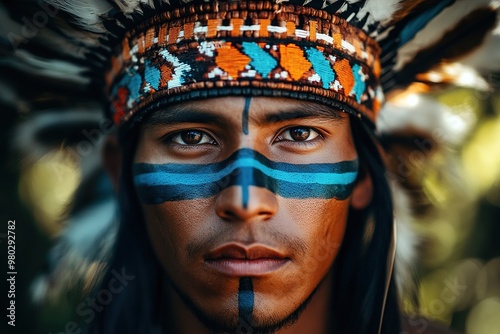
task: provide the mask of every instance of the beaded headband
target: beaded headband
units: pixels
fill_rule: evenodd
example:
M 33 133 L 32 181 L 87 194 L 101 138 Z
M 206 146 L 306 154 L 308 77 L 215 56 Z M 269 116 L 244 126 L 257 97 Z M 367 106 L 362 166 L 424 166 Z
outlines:
M 116 124 L 124 124 L 150 106 L 200 98 L 237 95 L 288 97 L 319 102 L 350 113 L 365 120 L 372 126 L 384 97 L 379 82 L 380 71 L 379 48 L 375 41 L 343 19 L 323 11 L 301 6 L 249 1 L 225 2 L 221 1 L 180 8 L 173 11 L 160 13 L 127 33 L 122 42 L 120 50 L 112 59 L 110 68 L 106 74 L 107 93 L 110 99 L 112 118 Z

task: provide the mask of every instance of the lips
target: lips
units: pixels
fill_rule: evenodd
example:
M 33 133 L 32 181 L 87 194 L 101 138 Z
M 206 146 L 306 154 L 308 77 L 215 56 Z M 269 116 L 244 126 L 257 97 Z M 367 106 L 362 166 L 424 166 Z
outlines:
M 205 258 L 205 262 L 210 269 L 225 275 L 236 277 L 252 277 L 265 275 L 278 270 L 287 264 L 291 260 L 285 254 L 268 247 L 261 245 L 252 245 L 248 246 L 232 243 L 220 247 L 208 253 Z

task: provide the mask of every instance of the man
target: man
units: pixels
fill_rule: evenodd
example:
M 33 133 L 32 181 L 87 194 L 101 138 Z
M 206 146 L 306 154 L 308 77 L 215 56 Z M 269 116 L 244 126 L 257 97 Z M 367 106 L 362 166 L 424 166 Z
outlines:
M 391 280 L 392 252 L 392 208 L 381 160 L 368 132 L 380 103 L 377 85 L 379 63 L 376 44 L 361 29 L 341 30 L 348 21 L 308 7 L 248 2 L 221 2 L 183 7 L 178 11 L 159 13 L 126 34 L 106 76 L 112 103 L 113 120 L 120 125 L 121 166 L 113 160 L 109 165 L 121 167 L 111 170 L 117 188 L 121 190 L 121 223 L 110 271 L 125 267 L 154 290 L 149 292 L 138 282 L 119 295 L 98 317 L 93 328 L 98 332 L 125 331 L 143 332 L 168 330 L 181 333 L 226 332 L 274 332 L 282 328 L 287 332 L 396 332 L 400 327 L 395 288 Z M 344 243 L 342 260 L 334 261 Z M 358 46 L 351 50 L 343 48 L 342 44 Z M 137 301 L 140 295 L 152 306 Z M 373 182 L 378 196 L 372 200 Z M 348 222 L 347 241 L 343 243 Z
M 171 1 L 99 1 L 95 2 L 47 1 L 57 9 L 66 11 L 84 32 L 63 25 L 63 31 L 88 49 L 71 55 L 88 65 L 94 87 L 104 90 L 109 100 L 105 110 L 118 127 L 118 135 L 106 141 L 104 163 L 119 195 L 119 226 L 115 245 L 100 287 L 111 287 L 117 272 L 134 279 L 104 307 L 100 307 L 88 330 L 95 333 L 333 333 L 393 333 L 423 331 L 401 317 L 393 272 L 395 240 L 393 203 L 374 123 L 383 101 L 383 92 L 412 81 L 422 68 L 408 63 L 401 65 L 397 50 L 453 1 L 443 1 L 433 6 L 370 1 L 312 1 Z
M 332 301 L 333 291 L 347 288 L 334 285 L 335 279 L 360 279 L 340 266 L 335 271 L 332 266 L 342 244 L 350 210 L 362 211 L 371 203 L 372 183 L 365 164 L 360 162 L 353 137 L 349 114 L 319 104 L 288 99 L 259 97 L 224 97 L 180 104 L 156 111 L 140 127 L 135 150 L 129 146 L 123 160 L 128 166 L 123 171 L 121 189 L 135 189 L 141 208 L 131 209 L 136 198 L 128 200 L 127 221 L 120 232 L 126 249 L 117 248 L 118 257 L 125 256 L 116 267 L 130 268 L 130 253 L 139 254 L 137 275 L 146 277 L 147 284 L 157 288 L 151 294 L 165 296 L 159 307 L 165 317 L 165 325 L 179 333 L 202 333 L 208 330 L 262 332 L 275 330 L 287 325 L 290 332 L 330 332 L 334 323 L 343 321 L 330 314 L 333 305 L 342 313 L 350 306 Z M 381 274 L 382 278 L 372 277 L 358 291 L 337 291 L 366 301 L 365 306 L 381 312 L 387 279 L 385 269 L 365 268 L 371 272 L 356 268 L 355 273 L 371 275 Z M 351 217 L 349 239 L 344 252 L 349 264 L 366 261 L 358 254 L 365 222 Z M 146 319 L 129 324 L 125 318 L 113 324 L 106 315 L 114 312 L 105 310 L 101 321 L 105 332 L 116 326 L 146 326 Z M 132 250 L 137 241 L 128 239 L 150 239 L 153 250 Z M 364 331 L 377 329 L 380 316 L 370 313 L 370 321 Z M 373 264 L 384 266 L 386 257 L 374 250 Z M 110 310 L 122 306 L 128 309 L 135 304 L 129 300 L 108 305 Z M 133 298 L 132 287 L 116 298 Z M 148 274 L 143 262 L 160 269 Z M 365 289 L 377 297 L 358 296 Z M 388 216 L 389 241 L 392 222 Z M 371 282 L 380 284 L 378 292 Z M 375 227 L 376 235 L 382 233 Z

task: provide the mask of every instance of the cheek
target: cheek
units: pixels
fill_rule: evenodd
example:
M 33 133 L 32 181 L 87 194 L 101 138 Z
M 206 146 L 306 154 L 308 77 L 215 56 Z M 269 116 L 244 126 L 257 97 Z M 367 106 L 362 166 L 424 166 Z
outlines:
M 187 265 L 188 259 L 186 255 L 186 250 L 190 242 L 201 234 L 208 233 L 204 230 L 207 226 L 199 223 L 206 220 L 205 214 L 209 212 L 208 208 L 214 204 L 207 200 L 189 200 L 187 201 L 166 202 L 160 205 L 143 205 L 143 211 L 145 220 L 150 241 L 160 262 L 169 275 L 174 275 Z
M 297 203 L 288 205 L 288 211 L 291 215 L 291 221 L 296 222 L 296 229 L 303 240 L 308 246 L 307 252 L 304 256 L 300 258 L 298 265 L 303 275 L 311 277 L 313 282 L 317 282 L 325 276 L 334 261 L 343 240 L 347 219 L 350 199 L 341 201 L 337 200 L 332 200 L 310 199 L 299 204 Z
M 303 252 L 295 254 L 292 264 L 284 274 L 263 282 L 256 281 L 256 305 L 260 306 L 256 310 L 256 316 L 263 316 L 270 310 L 284 311 L 283 304 L 289 305 L 286 311 L 295 309 L 308 297 L 327 275 L 337 255 L 344 236 L 349 207 L 349 199 L 343 201 L 335 200 L 309 199 L 305 200 L 283 199 L 280 203 L 280 213 L 277 218 L 279 222 L 275 227 L 291 236 L 299 238 L 306 246 Z

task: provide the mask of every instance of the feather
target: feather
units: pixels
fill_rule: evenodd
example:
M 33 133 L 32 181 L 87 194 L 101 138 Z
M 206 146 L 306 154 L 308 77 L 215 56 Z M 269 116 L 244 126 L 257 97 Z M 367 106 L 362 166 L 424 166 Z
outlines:
M 23 50 L 17 50 L 14 56 L 7 56 L 0 60 L 0 63 L 25 72 L 28 72 L 33 75 L 38 75 L 49 78 L 59 79 L 63 79 L 74 84 L 88 84 L 91 80 L 84 76 L 85 68 L 66 61 L 57 60 L 38 57 Z
M 496 12 L 488 8 L 482 8 L 474 11 L 464 18 L 450 30 L 445 32 L 439 40 L 433 44 L 420 50 L 414 55 L 409 63 L 396 73 L 399 82 L 404 85 L 411 82 L 420 73 L 426 72 L 439 63 L 453 62 L 476 49 L 481 45 L 485 37 L 494 26 L 496 22 Z
M 471 1 L 464 0 L 458 1 L 456 5 L 448 7 L 435 17 L 415 35 L 413 39 L 405 45 L 399 48 L 395 66 L 393 67 L 396 71 L 401 70 L 402 67 L 413 60 L 415 55 L 421 50 L 435 44 L 442 39 L 443 35 L 454 27 L 466 16 L 477 8 L 486 7 L 489 5 L 491 0 L 485 0 Z
M 45 29 L 40 31 L 36 42 L 51 50 L 55 51 L 73 58 L 81 59 L 85 59 L 85 55 L 88 48 L 88 46 L 85 46 L 76 44 L 78 40 L 73 38 L 68 38 L 60 34 L 49 30 Z
M 369 18 L 364 25 L 365 27 L 372 24 L 380 22 L 384 22 L 390 20 L 400 5 L 398 0 L 367 0 L 365 4 L 361 9 L 357 15 L 358 18 L 361 19 L 367 14 L 369 14 Z
M 405 133 L 410 136 L 412 131 L 414 132 L 427 134 L 442 143 L 454 144 L 455 145 L 461 142 L 469 132 L 473 125 L 467 122 L 459 116 L 455 115 L 453 111 L 448 107 L 440 103 L 428 95 L 422 95 L 412 93 L 406 94 L 402 97 L 394 97 L 385 104 L 379 115 L 377 122 L 377 129 L 381 134 L 400 133 Z M 461 110 L 461 112 L 467 112 L 467 110 Z
M 49 4 L 54 6 L 59 9 L 66 12 L 75 18 L 75 24 L 76 24 L 83 29 L 97 33 L 106 33 L 106 29 L 102 23 L 102 18 L 113 9 L 112 5 L 106 1 L 98 0 L 44 0 Z M 136 0 L 131 2 L 137 2 Z
M 438 14 L 455 0 L 444 0 L 437 5 L 428 9 L 410 20 L 404 27 L 399 34 L 398 40 L 399 42 L 399 47 L 405 44 L 409 41 L 424 27 Z
M 499 50 L 500 40 L 500 13 L 497 6 L 497 24 L 494 30 L 488 35 L 486 37 L 481 47 L 477 50 L 460 61 L 464 65 L 475 69 L 478 71 L 487 75 L 493 71 L 498 72 L 500 69 L 500 54 Z M 500 8 L 500 1 L 496 3 Z
M 416 250 L 420 240 L 412 227 L 413 217 L 411 210 L 410 200 L 405 189 L 395 180 L 389 176 L 389 182 L 393 196 L 394 204 L 394 213 L 397 235 L 396 240 L 395 277 L 396 285 L 400 295 L 408 295 L 415 291 L 415 282 L 414 267 L 417 254 Z
M 32 300 L 37 303 L 56 298 L 61 294 L 82 284 L 84 285 L 84 293 L 89 291 L 91 287 L 98 283 L 104 271 L 116 238 L 117 226 L 115 216 L 117 205 L 114 197 L 109 196 L 105 199 L 101 199 L 86 209 L 70 218 L 67 222 L 67 227 L 59 238 L 56 245 L 50 251 L 47 262 L 47 270 L 36 278 L 31 287 Z
M 102 119 L 102 111 L 97 105 L 93 106 L 91 105 L 86 108 L 79 108 L 59 110 L 53 110 L 41 112 L 34 112 L 32 117 L 27 121 L 22 123 L 17 127 L 14 138 L 14 147 L 21 152 L 23 152 L 28 161 L 36 161 L 55 149 L 59 149 L 64 141 L 67 140 L 67 133 L 73 129 L 79 129 L 81 134 L 83 126 L 93 124 L 97 127 Z M 48 133 L 52 136 L 49 138 L 44 135 Z
M 109 59 L 104 53 L 96 53 L 90 46 L 109 50 L 120 33 L 153 12 L 172 6 L 169 0 L 43 0 L 65 13 L 59 17 L 55 17 L 45 29 L 41 30 L 31 44 L 33 53 L 19 49 L 2 58 L 0 64 L 14 67 L 31 75 L 63 80 L 71 86 L 88 85 L 90 80 L 86 74 L 91 65 L 78 65 L 66 61 L 43 58 L 47 50 L 56 50 L 58 55 L 70 55 L 74 58 L 86 59 L 91 62 L 90 57 L 101 63 Z M 436 6 L 437 1 L 425 0 L 406 1 L 394 0 L 300 0 L 293 3 L 308 3 L 312 6 L 338 11 L 353 23 L 361 25 L 381 42 L 392 42 L 385 51 L 387 70 L 392 71 L 392 56 L 397 55 L 397 69 L 402 70 L 420 51 L 438 43 L 447 31 L 474 9 L 490 4 L 490 0 L 457 0 L 457 4 L 442 11 L 443 7 Z M 33 288 L 34 299 L 41 300 L 74 286 L 78 282 L 89 277 L 94 283 L 105 266 L 113 244 L 116 232 L 116 200 L 108 192 L 97 201 L 78 203 L 67 222 L 67 227 L 49 257 L 48 271 L 39 277 Z M 97 124 L 101 117 L 101 107 L 93 106 L 65 110 L 35 111 L 32 119 L 18 128 L 15 145 L 23 152 L 30 152 L 30 159 L 37 159 L 58 147 L 65 134 L 64 129 L 71 129 L 81 133 L 82 124 Z M 444 107 L 436 104 L 425 96 L 405 102 L 406 109 L 394 103 L 387 103 L 380 114 L 377 125 L 381 135 L 411 129 L 429 133 L 439 129 L 443 141 L 452 142 L 462 139 L 467 130 L 467 124 L 449 121 L 453 114 Z M 410 265 L 415 257 L 415 247 L 418 240 L 410 229 L 411 218 L 409 194 L 392 179 L 398 235 L 396 266 L 396 279 L 401 290 L 411 275 Z M 83 192 L 94 182 L 99 182 L 103 173 L 100 160 L 102 140 L 97 143 L 91 155 L 81 160 L 83 179 L 79 192 Z M 10 32 L 20 32 L 22 25 L 12 20 L 5 9 L 8 5 L 0 4 L 0 18 L 3 49 L 10 43 L 5 37 Z M 4 99 L 13 102 L 16 92 L 11 91 Z M 66 15 L 72 18 L 73 25 L 63 22 Z M 189 3 L 193 0 L 177 0 L 175 4 Z M 275 0 L 276 3 L 286 3 L 288 0 Z M 398 47 L 406 43 L 398 54 Z
M 141 3 L 141 1 L 135 0 L 114 0 L 114 2 L 123 13 L 127 14 L 131 14 L 135 12 L 141 13 L 140 7 Z
M 431 2 L 430 0 L 415 0 L 411 1 L 400 1 L 399 8 L 393 14 L 390 23 L 392 25 L 410 16 L 419 11 L 419 8 L 423 8 Z

